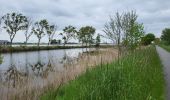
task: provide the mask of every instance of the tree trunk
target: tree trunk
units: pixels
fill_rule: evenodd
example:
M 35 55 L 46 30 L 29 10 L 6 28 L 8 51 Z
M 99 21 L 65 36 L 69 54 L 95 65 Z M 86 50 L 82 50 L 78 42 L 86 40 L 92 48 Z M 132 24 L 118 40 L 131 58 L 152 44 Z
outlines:
M 52 40 L 49 36 L 48 47 L 51 43 L 51 39 Z
M 49 46 L 51 41 L 49 39 L 48 46 Z
M 87 51 L 87 41 L 86 43 L 86 53 Z
M 10 45 L 12 48 L 13 39 L 10 39 Z
M 38 48 L 40 45 L 40 39 L 38 39 Z
M 64 43 L 64 48 L 67 42 L 65 40 Z
M 28 39 L 26 37 L 25 46 L 27 46 L 27 43 Z

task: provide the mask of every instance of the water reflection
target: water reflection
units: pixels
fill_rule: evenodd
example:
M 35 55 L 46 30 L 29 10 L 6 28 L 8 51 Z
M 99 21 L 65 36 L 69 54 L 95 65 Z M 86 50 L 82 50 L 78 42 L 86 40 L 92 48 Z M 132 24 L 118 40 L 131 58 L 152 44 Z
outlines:
M 25 76 L 26 78 L 27 74 L 18 70 L 15 66 L 13 66 L 9 67 L 9 69 L 4 73 L 5 79 L 5 80 L 8 84 L 8 86 L 12 86 L 15 87 L 17 83 L 18 84 L 19 84 L 23 82 Z
M 48 77 L 51 72 L 60 71 L 64 70 L 64 66 L 67 64 L 71 64 L 71 63 L 75 62 L 75 59 L 78 59 L 79 54 L 83 53 L 82 52 L 82 49 L 73 49 L 69 50 L 56 50 L 48 51 L 30 52 L 18 53 L 8 54 L 4 54 L 4 61 L 0 67 L 0 84 L 2 83 L 9 86 L 16 87 L 17 84 L 24 84 L 22 83 L 29 81 L 26 79 L 31 78 L 35 80 L 38 79 L 36 80 L 42 79 L 42 80 L 48 78 Z M 39 81 L 41 82 L 41 80 Z M 6 84 L 7 83 L 9 84 Z
M 67 53 L 64 49 L 64 54 L 62 58 L 61 59 L 60 64 L 61 62 L 64 66 L 68 64 L 72 64 L 79 55 L 81 54 L 79 53 L 78 52 L 78 56 L 74 57 L 69 55 L 69 53 Z
M 50 59 L 47 64 L 46 66 L 46 64 L 41 62 L 42 61 L 38 61 L 36 64 L 32 65 L 30 63 L 31 70 L 32 68 L 32 72 L 33 72 L 35 76 L 45 78 L 48 76 L 49 72 L 54 72 L 54 64 L 53 66 Z

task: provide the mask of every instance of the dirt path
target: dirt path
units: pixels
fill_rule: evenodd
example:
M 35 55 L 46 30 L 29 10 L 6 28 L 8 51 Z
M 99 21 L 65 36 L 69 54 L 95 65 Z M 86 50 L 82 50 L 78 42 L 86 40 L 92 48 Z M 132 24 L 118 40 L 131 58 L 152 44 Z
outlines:
M 170 53 L 165 50 L 162 48 L 158 46 L 156 46 L 156 48 L 161 60 L 164 67 L 164 70 L 166 82 L 166 92 L 167 94 L 166 93 L 167 99 L 168 100 L 170 100 Z

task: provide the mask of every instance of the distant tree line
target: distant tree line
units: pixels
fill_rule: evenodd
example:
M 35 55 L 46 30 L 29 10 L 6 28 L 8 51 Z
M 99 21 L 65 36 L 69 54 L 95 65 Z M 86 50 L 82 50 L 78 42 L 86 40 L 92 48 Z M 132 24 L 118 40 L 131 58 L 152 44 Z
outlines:
M 152 43 L 158 44 L 162 43 L 160 44 L 170 45 L 170 28 L 166 28 L 162 30 L 161 37 L 160 38 L 156 38 L 154 34 L 153 33 L 149 33 L 147 34 L 143 37 L 142 38 L 142 44 L 144 45 L 148 45 Z
M 162 42 L 166 45 L 170 45 L 170 28 L 165 28 L 162 32 L 161 38 Z
M 8 13 L 1 17 L 0 19 L 0 23 L 2 27 L 2 29 L 6 30 L 10 38 L 10 40 L 11 46 L 16 35 L 19 31 L 22 31 L 25 37 L 25 44 L 26 46 L 28 42 L 32 35 L 35 35 L 37 38 L 37 45 L 39 48 L 41 41 L 41 39 L 45 36 L 49 37 L 48 38 L 48 44 L 49 46 L 52 42 L 53 44 L 56 42 L 61 43 L 61 41 L 58 41 L 54 39 L 54 36 L 55 34 L 60 35 L 62 36 L 62 40 L 64 41 L 63 45 L 67 44 L 71 39 L 78 39 L 80 43 L 85 44 L 87 45 L 85 46 L 89 46 L 94 43 L 98 43 L 96 44 L 99 45 L 101 40 L 100 39 L 100 35 L 97 35 L 97 41 L 95 41 L 94 36 L 96 29 L 95 28 L 91 26 L 87 26 L 83 27 L 78 30 L 77 31 L 76 27 L 70 25 L 65 27 L 63 30 L 63 32 L 59 34 L 57 34 L 57 25 L 53 24 L 51 24 L 45 19 L 43 19 L 35 22 L 29 17 L 22 15 L 24 14 L 18 13 L 12 12 L 14 13 Z
M 156 40 L 154 39 L 156 39 L 154 34 L 153 33 L 149 33 L 147 34 L 143 37 L 142 38 L 142 44 L 145 45 L 149 45 L 153 42 Z
M 162 30 L 161 37 L 160 38 L 156 38 L 154 34 L 153 33 L 149 33 L 145 35 L 142 39 L 142 44 L 144 45 L 148 45 L 152 43 L 158 44 L 162 43 L 160 44 L 169 45 L 170 45 L 170 28 L 166 28 Z

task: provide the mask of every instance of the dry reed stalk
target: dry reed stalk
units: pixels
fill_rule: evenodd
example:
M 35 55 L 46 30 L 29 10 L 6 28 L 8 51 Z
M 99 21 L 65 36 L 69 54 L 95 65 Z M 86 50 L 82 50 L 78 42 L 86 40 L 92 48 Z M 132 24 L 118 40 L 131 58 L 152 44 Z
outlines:
M 38 100 L 40 95 L 41 95 L 47 91 L 56 88 L 56 89 L 65 83 L 71 80 L 73 80 L 78 76 L 87 71 L 85 70 L 89 68 L 93 68 L 97 65 L 110 63 L 117 58 L 117 50 L 112 48 L 108 48 L 106 49 L 100 49 L 97 54 L 87 54 L 87 53 L 80 55 L 78 59 L 73 61 L 71 64 L 65 64 L 64 70 L 61 72 L 56 71 L 51 73 L 51 77 L 48 78 L 43 80 L 43 86 L 37 85 L 32 85 L 32 77 L 27 78 L 27 81 L 18 83 L 16 87 L 12 89 L 12 91 L 7 92 L 8 96 L 6 97 L 4 92 L 2 88 L 1 91 L 3 94 L 3 95 L 0 99 L 5 100 Z

